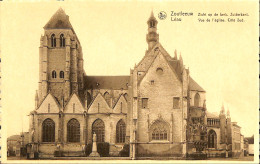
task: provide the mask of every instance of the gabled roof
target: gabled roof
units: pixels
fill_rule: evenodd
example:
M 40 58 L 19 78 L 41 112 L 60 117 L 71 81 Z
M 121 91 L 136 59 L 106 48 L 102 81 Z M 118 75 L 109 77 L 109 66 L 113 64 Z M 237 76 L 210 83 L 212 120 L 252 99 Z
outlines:
M 69 20 L 69 16 L 67 15 L 66 14 L 62 8 L 59 8 L 56 12 L 51 18 L 48 22 L 44 27 L 44 29 L 52 28 L 73 29 L 73 28 Z
M 88 110 L 89 113 L 92 108 L 92 106 L 95 102 L 99 95 L 101 96 L 101 101 L 104 101 L 110 111 L 111 109 L 109 105 L 105 99 L 104 95 L 100 92 L 98 92 L 89 105 L 87 110 Z
M 47 97 L 50 95 L 54 100 L 59 109 L 61 108 L 61 106 L 57 98 L 50 93 L 52 92 L 48 92 L 47 94 L 43 99 L 36 109 L 36 112 L 38 110 Z
M 106 100 L 105 99 L 104 95 L 100 92 L 98 92 L 94 98 L 93 98 L 88 107 L 88 110 L 95 101 L 99 94 L 101 95 L 101 96 L 104 100 L 108 106 L 109 107 L 110 107 Z
M 155 48 L 160 47 L 161 53 L 165 58 L 171 68 L 176 74 L 180 81 L 181 80 L 182 82 L 182 71 L 183 67 L 180 60 L 176 60 L 176 59 L 171 57 L 169 54 L 159 42 L 158 42 L 151 48 L 137 65 L 138 71 L 147 71 L 154 60 L 158 54 L 156 55 L 149 54 L 154 52 L 151 52 L 155 50 Z M 148 63 L 144 69 L 145 70 L 140 70 L 142 63 Z
M 123 94 L 120 94 L 118 98 L 116 100 L 112 106 L 112 108 L 113 110 L 122 96 L 123 96 L 123 98 L 126 102 L 126 100 Z
M 62 112 L 65 112 L 68 110 L 67 107 L 69 104 L 74 95 L 75 95 L 78 100 L 80 103 L 83 109 L 85 110 L 84 106 L 81 100 L 78 95 L 79 94 L 73 93 L 72 93 L 69 98 L 67 102 L 64 106 L 64 111 Z M 65 111 L 65 110 L 66 110 L 66 111 Z
M 190 77 L 189 82 L 189 86 L 190 90 L 199 91 L 205 92 L 205 90 L 198 84 Z
M 121 88 L 125 89 L 129 88 L 127 86 L 128 82 L 129 84 L 130 76 L 86 76 L 84 77 L 84 81 L 86 88 L 84 89 L 123 89 Z

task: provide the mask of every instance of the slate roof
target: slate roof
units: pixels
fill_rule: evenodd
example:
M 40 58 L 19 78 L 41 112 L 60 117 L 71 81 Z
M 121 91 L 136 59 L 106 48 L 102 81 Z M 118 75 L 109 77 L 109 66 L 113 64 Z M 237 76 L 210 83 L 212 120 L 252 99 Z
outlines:
M 84 82 L 86 86 L 85 90 L 86 89 L 120 89 L 128 89 L 127 85 L 128 85 L 130 78 L 130 76 L 85 76 L 84 78 Z
M 182 80 L 182 70 L 181 65 L 179 60 L 171 60 L 169 61 L 168 59 L 168 62 L 170 65 L 175 71 L 180 80 Z
M 62 8 L 59 8 L 56 12 L 51 18 L 48 22 L 44 27 L 44 29 L 51 28 L 60 28 L 65 29 L 63 28 L 67 29 L 65 28 L 73 29 L 73 28 L 69 20 L 69 16 L 67 15 L 66 14 Z
M 189 84 L 190 90 L 199 91 L 205 92 L 205 90 L 198 84 L 190 77 L 189 82 Z

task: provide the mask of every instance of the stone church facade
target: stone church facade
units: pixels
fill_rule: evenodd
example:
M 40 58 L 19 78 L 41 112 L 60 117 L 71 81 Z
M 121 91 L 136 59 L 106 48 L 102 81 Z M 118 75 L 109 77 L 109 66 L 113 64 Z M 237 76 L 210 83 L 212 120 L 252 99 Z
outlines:
M 227 150 L 227 143 L 231 142 L 231 120 L 222 110 L 219 116 L 211 115 L 206 108 L 206 91 L 191 78 L 189 71 L 184 65 L 181 55 L 177 58 L 177 51 L 172 58 L 159 42 L 159 35 L 157 31 L 157 21 L 152 12 L 147 22 L 148 32 L 146 37 L 148 48 L 143 58 L 130 72 L 129 76 L 88 76 L 84 69 L 83 53 L 80 42 L 67 16 L 63 10 L 59 9 L 44 27 L 44 35 L 40 37 L 39 58 L 39 86 L 35 98 L 35 108 L 30 114 L 30 126 L 29 130 L 30 136 L 29 145 L 27 151 L 32 159 L 36 152 L 40 159 L 54 157 L 56 152 L 61 152 L 65 156 L 86 156 L 86 146 L 92 143 L 92 134 L 96 133 L 98 143 L 109 143 L 109 155 L 118 156 L 125 145 L 129 144 L 129 156 L 134 159 L 139 157 L 160 156 L 184 157 L 188 154 L 205 153 L 222 153 Z

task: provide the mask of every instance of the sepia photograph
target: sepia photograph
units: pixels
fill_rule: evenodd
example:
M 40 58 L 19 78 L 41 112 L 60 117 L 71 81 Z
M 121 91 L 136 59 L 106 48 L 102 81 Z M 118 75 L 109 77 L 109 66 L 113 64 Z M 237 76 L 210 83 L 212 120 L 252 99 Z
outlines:
M 138 163 L 142 162 L 161 163 L 259 163 L 259 20 L 259 1 L 254 0 L 228 1 L 176 1 L 83 1 L 61 0 L 17 1 L 0 1 L 0 20 L 1 42 L 0 46 L 1 64 L 1 112 L 0 124 L 1 132 L 1 163 L 91 163 L 95 162 L 122 163 Z

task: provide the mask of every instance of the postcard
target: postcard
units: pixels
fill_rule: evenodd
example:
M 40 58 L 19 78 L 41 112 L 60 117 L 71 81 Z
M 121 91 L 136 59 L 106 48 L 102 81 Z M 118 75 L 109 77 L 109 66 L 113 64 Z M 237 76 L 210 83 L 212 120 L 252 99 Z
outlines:
M 1 26 L 1 104 L 1 162 L 6 163 L 128 163 L 245 163 L 259 163 L 259 64 L 259 1 L 219 1 L 122 1 L 74 1 L 68 0 L 46 1 L 4 1 L 0 2 L 1 12 L 0 16 Z

